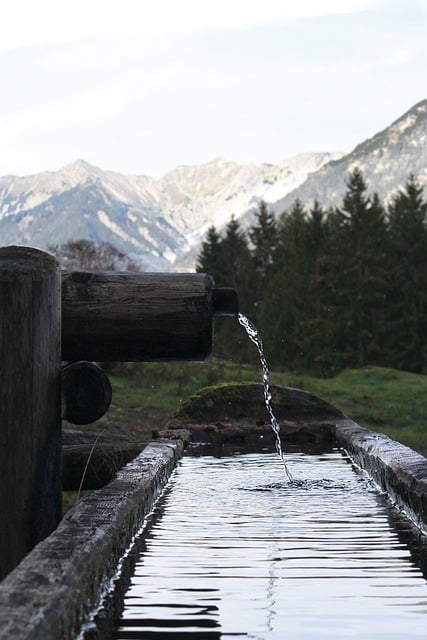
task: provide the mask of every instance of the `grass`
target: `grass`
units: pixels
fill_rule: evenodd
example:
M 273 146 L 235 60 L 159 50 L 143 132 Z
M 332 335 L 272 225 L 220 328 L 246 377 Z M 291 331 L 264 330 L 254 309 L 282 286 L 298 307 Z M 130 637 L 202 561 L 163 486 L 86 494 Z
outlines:
M 143 440 L 150 438 L 152 430 L 163 426 L 188 398 L 204 387 L 225 382 L 260 382 L 260 370 L 246 366 L 240 366 L 212 358 L 205 363 L 140 363 L 120 365 L 114 373 L 108 373 L 113 389 L 113 402 L 107 414 L 95 426 L 126 434 L 135 439 Z
M 297 378 L 290 384 L 312 392 L 329 401 L 362 426 L 385 434 L 427 456 L 427 376 L 378 367 L 368 367 L 358 370 L 348 370 L 331 379 Z
M 296 376 L 285 372 L 272 371 L 270 375 L 270 383 L 300 388 L 315 394 L 332 403 L 362 426 L 386 434 L 427 456 L 427 376 L 377 367 L 367 367 L 357 370 L 348 370 L 331 379 L 321 379 L 303 375 Z M 93 427 L 124 433 L 137 440 L 151 439 L 152 430 L 162 427 L 188 397 L 204 387 L 225 382 L 261 382 L 261 368 L 234 364 L 213 358 L 202 364 L 186 363 L 170 363 L 160 364 L 148 363 L 121 365 L 110 377 L 113 388 L 113 403 L 108 413 Z

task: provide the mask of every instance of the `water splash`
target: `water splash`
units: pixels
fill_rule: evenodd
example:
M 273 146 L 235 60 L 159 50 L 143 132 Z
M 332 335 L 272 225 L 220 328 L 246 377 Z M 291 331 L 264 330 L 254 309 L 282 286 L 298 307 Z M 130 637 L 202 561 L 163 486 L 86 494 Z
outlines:
M 239 312 L 238 317 L 239 323 L 245 330 L 249 338 L 256 346 L 258 350 L 260 360 L 262 367 L 265 405 L 270 418 L 271 427 L 275 435 L 275 444 L 276 450 L 282 461 L 284 470 L 289 481 L 292 481 L 292 476 L 287 466 L 280 438 L 280 427 L 274 414 L 272 406 L 272 398 L 269 383 L 269 367 L 264 352 L 263 343 L 258 331 L 253 323 L 243 314 Z

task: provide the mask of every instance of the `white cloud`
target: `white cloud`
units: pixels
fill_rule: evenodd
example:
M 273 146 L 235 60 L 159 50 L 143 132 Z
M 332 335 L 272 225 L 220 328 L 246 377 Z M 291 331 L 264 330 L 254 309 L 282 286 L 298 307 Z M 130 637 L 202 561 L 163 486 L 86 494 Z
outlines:
M 220 0 L 205 2 L 198 0 L 122 0 L 118 1 L 94 0 L 76 0 L 67 3 L 56 0 L 15 0 L 3 6 L 0 27 L 0 53 L 23 46 L 40 45 L 69 42 L 90 38 L 116 37 L 137 38 L 152 36 L 157 38 L 160 34 L 189 32 L 209 28 L 239 28 L 257 25 L 270 25 L 293 18 L 348 13 L 365 9 L 376 5 L 376 0 L 301 0 L 297 2 L 284 0 Z

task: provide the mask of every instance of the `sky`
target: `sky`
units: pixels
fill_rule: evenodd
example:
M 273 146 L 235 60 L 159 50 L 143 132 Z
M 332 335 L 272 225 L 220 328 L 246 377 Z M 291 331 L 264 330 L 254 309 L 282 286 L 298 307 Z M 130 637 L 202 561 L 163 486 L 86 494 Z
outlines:
M 384 128 L 419 101 L 427 98 L 427 0 L 249 0 L 36 0 L 10 0 L 2 9 L 0 28 L 0 175 L 23 175 L 57 169 L 80 158 L 103 169 L 160 177 L 178 165 L 201 164 L 220 157 L 241 163 L 277 163 L 305 151 L 347 151 Z

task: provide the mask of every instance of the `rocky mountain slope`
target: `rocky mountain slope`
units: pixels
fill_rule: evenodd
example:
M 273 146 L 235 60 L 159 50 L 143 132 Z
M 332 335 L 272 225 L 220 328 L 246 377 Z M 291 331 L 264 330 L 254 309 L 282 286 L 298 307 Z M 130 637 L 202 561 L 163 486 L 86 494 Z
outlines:
M 103 170 L 80 159 L 56 172 L 46 172 L 25 177 L 9 176 L 0 177 L 0 245 L 19 243 L 44 248 L 73 239 L 85 238 L 99 242 L 108 241 L 149 270 L 191 269 L 207 229 L 212 223 L 221 230 L 233 214 L 245 224 L 251 222 L 260 199 L 264 199 L 277 214 L 289 209 L 297 197 L 308 206 L 316 199 L 324 206 L 341 203 L 349 172 L 356 166 L 362 169 L 370 191 L 377 191 L 384 200 L 405 183 L 411 172 L 423 185 L 427 185 L 427 99 L 413 107 L 384 130 L 360 144 L 350 154 L 312 153 L 300 154 L 279 164 L 253 164 L 243 165 L 219 159 L 197 166 L 179 166 L 158 180 L 147 176 L 122 174 Z
M 303 183 L 274 204 L 274 211 L 278 213 L 288 209 L 297 198 L 307 205 L 311 205 L 315 199 L 325 207 L 339 204 L 346 189 L 346 181 L 350 172 L 357 166 L 362 170 L 370 192 L 376 191 L 383 201 L 389 199 L 393 192 L 404 186 L 406 180 L 412 173 L 423 186 L 427 186 L 427 99 L 418 103 L 388 127 L 360 144 L 350 153 L 327 163 L 314 174 L 309 175 Z
M 125 175 L 110 171 L 104 171 L 81 160 L 75 162 L 56 172 L 47 172 L 25 177 L 7 176 L 0 178 L 0 244 L 23 243 L 42 248 L 80 238 L 110 242 L 136 260 L 147 270 L 171 269 L 179 258 L 198 246 L 208 227 L 213 223 L 220 229 L 234 214 L 238 217 L 257 205 L 261 197 L 272 203 L 302 183 L 310 172 L 315 171 L 334 156 L 328 153 L 312 154 L 304 153 L 277 165 L 262 164 L 241 165 L 220 159 L 198 166 L 180 166 L 158 180 L 145 176 Z

